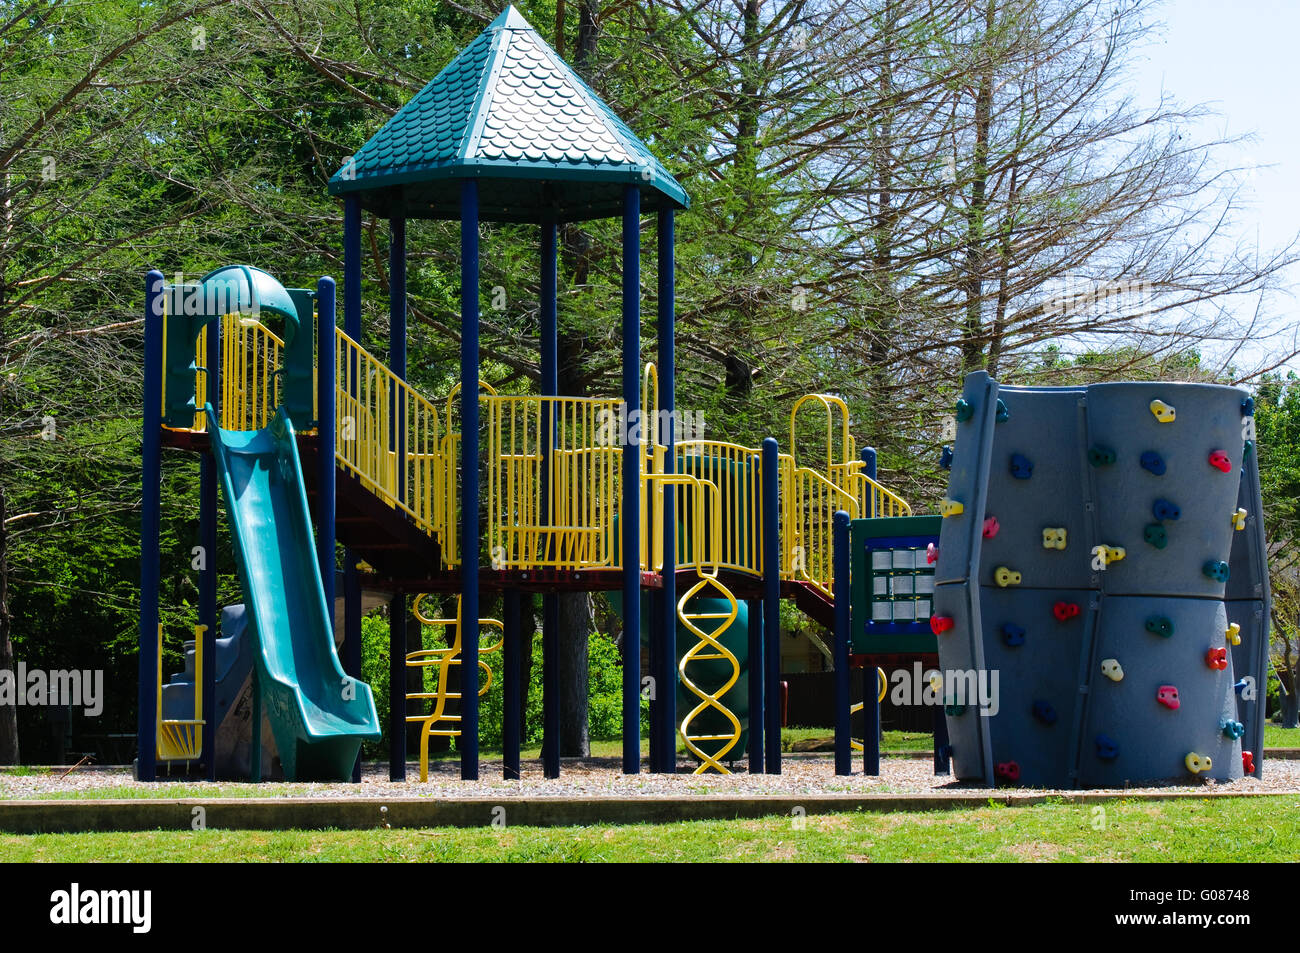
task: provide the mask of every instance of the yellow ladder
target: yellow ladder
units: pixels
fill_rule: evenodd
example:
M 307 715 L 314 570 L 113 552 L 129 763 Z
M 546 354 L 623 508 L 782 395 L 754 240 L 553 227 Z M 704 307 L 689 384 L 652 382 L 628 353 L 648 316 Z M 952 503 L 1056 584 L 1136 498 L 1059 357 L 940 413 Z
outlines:
M 428 750 L 430 736 L 457 737 L 462 733 L 459 726 L 461 715 L 446 713 L 446 702 L 463 698 L 462 692 L 448 691 L 448 681 L 451 668 L 462 663 L 461 597 L 457 597 L 456 619 L 430 618 L 421 611 L 421 604 L 428 594 L 421 594 L 414 600 L 413 615 L 421 624 L 439 628 L 454 627 L 455 634 L 450 645 L 444 648 L 420 650 L 406 654 L 406 668 L 433 668 L 437 669 L 437 689 L 433 692 L 406 693 L 406 699 L 434 700 L 433 710 L 429 714 L 405 716 L 408 723 L 417 722 L 422 724 L 420 746 L 420 781 L 425 782 L 428 776 Z M 487 674 L 486 683 L 477 691 L 480 697 L 488 692 L 492 683 L 492 672 L 481 656 L 500 650 L 504 639 L 504 625 L 499 619 L 479 618 L 478 626 L 496 629 L 501 636 L 496 643 L 479 649 L 478 667 Z M 437 727 L 444 723 L 454 724 L 458 727 Z
M 713 576 L 704 576 L 678 601 L 677 612 L 679 620 L 699 640 L 682 657 L 678 669 L 682 684 L 701 700 L 682 720 L 680 731 L 684 744 L 701 762 L 694 773 L 700 775 L 711 768 L 727 775 L 731 772 L 720 762 L 739 742 L 741 735 L 741 722 L 719 699 L 737 683 L 740 672 L 739 659 L 720 641 L 720 637 L 738 618 L 739 605 L 733 594 Z M 722 686 L 712 692 L 705 691 L 689 677 L 687 670 L 691 662 L 727 660 L 732 671 Z M 690 725 L 703 713 L 710 710 L 720 713 L 732 725 L 729 733 L 693 734 Z M 729 612 L 690 612 L 688 607 L 692 599 L 700 596 L 707 589 L 712 589 L 729 603 Z M 706 632 L 698 623 L 708 621 L 721 622 L 712 632 Z M 716 749 L 711 753 L 700 747 L 702 741 Z

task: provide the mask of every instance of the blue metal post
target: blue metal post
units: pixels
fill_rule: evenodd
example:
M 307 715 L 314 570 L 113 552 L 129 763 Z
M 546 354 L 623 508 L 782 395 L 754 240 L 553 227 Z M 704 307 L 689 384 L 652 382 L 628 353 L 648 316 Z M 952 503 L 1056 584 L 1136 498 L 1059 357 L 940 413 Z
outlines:
M 503 707 L 503 775 L 506 780 L 520 780 L 521 706 L 521 594 L 518 589 L 509 589 L 503 593 L 503 626 L 504 630 L 502 695 Z
M 863 741 L 864 755 L 863 759 L 864 773 L 869 776 L 878 776 L 880 772 L 880 708 L 877 666 L 868 664 L 863 667 L 863 696 L 864 734 Z
M 877 479 L 877 453 L 874 447 L 863 447 L 861 454 L 861 458 L 865 465 L 866 475 L 873 481 Z M 868 517 L 873 518 L 877 516 L 875 512 L 875 493 L 869 495 L 869 508 Z
M 764 772 L 764 745 L 763 702 L 764 696 L 763 673 L 764 665 L 762 600 L 752 599 L 748 601 L 748 677 L 749 731 L 749 773 L 760 774 Z
M 850 594 L 850 557 L 849 534 L 850 521 L 848 512 L 839 509 L 833 517 L 834 668 L 835 740 L 835 771 L 837 775 L 851 775 L 850 688 L 850 662 L 849 658 L 850 620 L 849 606 Z M 869 693 L 874 698 L 874 690 Z
M 214 456 L 205 453 L 200 460 L 200 541 L 204 562 L 200 573 L 199 620 L 205 628 L 201 643 L 197 648 L 203 658 L 202 717 L 204 721 L 202 757 L 208 780 L 216 781 L 215 741 L 216 737 L 215 715 L 216 677 L 215 653 L 217 629 L 217 580 L 216 575 L 218 483 Z M 205 361 L 207 372 L 207 400 L 220 415 L 220 317 L 208 324 Z
M 389 679 L 390 719 L 389 725 L 390 747 L 390 782 L 401 782 L 406 780 L 406 720 L 407 710 L 406 667 L 408 611 L 407 596 L 403 593 L 397 593 L 391 598 L 389 611 L 390 665 Z
M 407 372 L 406 232 L 405 217 L 395 216 L 390 219 L 389 301 L 390 315 L 389 368 L 400 380 L 406 380 Z M 397 498 L 405 501 L 407 478 L 406 453 L 407 427 L 404 395 L 396 391 L 393 395 L 394 406 L 392 410 L 390 440 L 398 460 Z
M 344 666 L 346 674 L 360 680 L 362 673 L 362 593 L 360 576 L 357 569 L 357 558 L 349 549 L 344 550 Z M 351 778 L 355 784 L 361 781 L 361 755 L 359 750 Z
M 317 373 L 318 377 L 317 418 L 318 431 L 317 444 L 318 521 L 317 530 L 317 552 L 319 568 L 332 621 L 335 596 L 336 539 L 335 428 L 336 421 L 335 388 L 331 385 L 335 378 L 335 282 L 327 275 L 317 281 Z
M 164 279 L 159 270 L 150 270 L 145 277 L 145 309 L 144 396 L 142 446 L 141 584 L 141 603 L 138 644 L 138 675 L 137 775 L 140 781 L 154 781 L 156 777 L 156 727 L 157 645 L 159 616 L 161 469 L 161 418 L 163 363 Z
M 543 665 L 543 737 L 542 754 L 544 777 L 558 779 L 560 772 L 560 745 L 558 597 L 553 591 L 542 596 Z M 548 397 L 558 396 L 557 258 L 557 225 L 551 217 L 541 223 L 540 319 L 541 396 Z M 542 416 L 541 448 L 543 457 L 540 483 L 542 523 L 548 524 L 551 516 L 550 481 L 554 435 L 554 404 L 550 404 Z
M 640 193 L 636 185 L 627 185 L 624 190 L 623 224 L 622 324 L 623 402 L 627 433 L 623 434 L 622 459 L 622 492 L 620 528 L 622 539 L 623 636 L 623 690 L 622 694 L 623 770 L 625 774 L 637 774 L 640 766 L 640 518 L 641 440 L 633 435 L 640 417 Z
M 661 528 L 663 549 L 661 608 L 657 638 L 658 645 L 655 690 L 658 708 L 652 707 L 652 733 L 657 739 L 658 764 L 651 767 L 659 773 L 674 773 L 676 769 L 677 620 L 675 575 L 676 571 L 676 527 L 675 486 L 665 485 L 663 493 L 662 522 Z M 675 223 L 673 209 L 667 207 L 659 212 L 657 233 L 658 290 L 658 369 L 660 389 L 660 408 L 664 415 L 661 439 L 666 448 L 663 470 L 669 475 L 675 472 Z
M 347 335 L 360 343 L 361 331 L 361 210 L 359 197 L 349 194 L 344 201 L 344 330 Z
M 481 538 L 479 519 L 479 260 L 478 233 L 479 221 L 478 182 L 472 178 L 461 181 L 461 394 L 462 451 L 461 470 L 462 491 L 461 506 L 461 614 L 462 622 L 461 777 L 465 780 L 478 780 L 479 698 L 476 690 L 479 643 L 479 547 Z
M 765 760 L 764 768 L 767 774 L 781 774 L 780 619 L 780 582 L 778 441 L 770 437 L 764 439 L 762 446 L 762 530 L 764 594 L 763 599 L 764 622 L 763 627 L 764 654 L 762 662 L 765 669 L 764 678 Z

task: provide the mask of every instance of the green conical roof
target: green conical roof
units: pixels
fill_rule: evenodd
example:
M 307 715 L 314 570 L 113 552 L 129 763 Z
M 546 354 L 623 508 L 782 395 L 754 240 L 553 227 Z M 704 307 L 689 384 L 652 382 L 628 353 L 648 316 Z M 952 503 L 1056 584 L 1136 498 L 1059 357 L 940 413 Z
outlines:
M 644 144 L 558 56 L 511 5 L 396 114 L 330 179 L 330 194 L 360 193 L 363 207 L 382 216 L 458 219 L 461 178 L 479 179 L 480 219 L 495 221 L 539 221 L 549 212 L 562 222 L 619 215 L 625 184 L 639 184 L 644 208 L 688 207 L 687 194 Z

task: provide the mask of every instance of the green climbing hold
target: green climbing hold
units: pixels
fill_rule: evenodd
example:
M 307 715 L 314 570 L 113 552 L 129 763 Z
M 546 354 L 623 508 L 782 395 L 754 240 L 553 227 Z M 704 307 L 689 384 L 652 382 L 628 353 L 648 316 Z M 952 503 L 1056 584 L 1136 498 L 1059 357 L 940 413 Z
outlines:
M 999 398 L 996 402 L 996 409 L 995 418 L 997 423 L 1006 422 L 1009 418 L 1010 414 L 1003 400 Z
M 970 420 L 973 415 L 974 407 L 963 398 L 959 398 L 956 403 L 955 408 L 955 417 L 958 422 L 964 422 Z

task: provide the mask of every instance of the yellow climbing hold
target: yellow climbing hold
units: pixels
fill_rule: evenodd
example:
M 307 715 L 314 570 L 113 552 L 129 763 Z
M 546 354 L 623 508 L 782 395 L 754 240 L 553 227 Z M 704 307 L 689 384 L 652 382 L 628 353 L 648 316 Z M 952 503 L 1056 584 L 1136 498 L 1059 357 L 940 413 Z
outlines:
M 1237 508 L 1232 514 L 1231 518 L 1233 529 L 1239 531 L 1244 530 L 1248 513 L 1246 509 L 1242 508 Z
M 1211 770 L 1212 766 L 1212 760 L 1209 756 L 1199 754 L 1195 752 L 1189 752 L 1185 759 L 1185 764 L 1189 772 L 1193 774 Z
M 1153 399 L 1148 407 L 1159 423 L 1169 423 L 1174 421 L 1176 415 L 1174 407 L 1158 399 Z
M 1105 558 L 1107 564 L 1120 561 L 1124 559 L 1126 555 L 1126 551 L 1123 547 L 1105 546 Z
M 964 511 L 964 506 L 960 501 L 949 499 L 945 499 L 940 505 L 940 513 L 945 518 L 962 514 Z
M 1021 573 L 1010 569 L 1004 566 L 1000 566 L 995 569 L 994 576 L 994 580 L 998 586 L 1004 588 L 1011 585 L 1019 585 L 1022 579 Z
M 1042 544 L 1044 549 L 1050 549 L 1065 550 L 1067 546 L 1067 530 L 1063 527 L 1048 527 L 1043 529 L 1042 534 Z
M 1241 644 L 1240 627 L 1238 623 L 1232 622 L 1225 631 L 1225 639 L 1231 645 L 1235 646 Z

